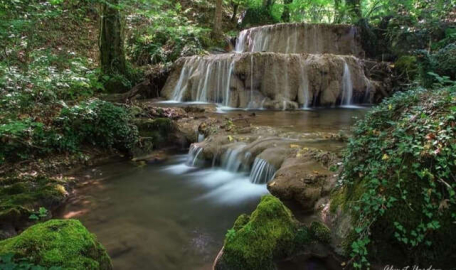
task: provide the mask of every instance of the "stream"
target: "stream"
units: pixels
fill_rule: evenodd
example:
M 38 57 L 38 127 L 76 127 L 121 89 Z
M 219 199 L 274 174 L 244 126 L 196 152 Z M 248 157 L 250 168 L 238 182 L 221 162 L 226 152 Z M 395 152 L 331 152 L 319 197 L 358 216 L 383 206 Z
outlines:
M 82 173 L 82 177 L 86 181 L 81 181 L 60 215 L 65 218 L 77 218 L 93 233 L 106 248 L 112 259 L 115 269 L 211 269 L 215 257 L 222 246 L 226 231 L 231 228 L 237 216 L 243 213 L 251 213 L 259 202 L 259 198 L 268 192 L 265 184 L 260 185 L 251 183 L 248 174 L 228 172 L 220 168 L 197 168 L 187 165 L 187 154 L 173 155 L 163 163 L 139 166 L 133 162 L 116 162 L 89 169 Z M 308 111 L 281 112 L 277 111 L 256 111 L 253 125 L 260 125 L 307 133 L 332 132 L 336 133 L 340 130 L 347 130 L 355 121 L 354 117 L 362 117 L 367 109 L 319 109 Z M 326 269 L 312 261 L 302 269 Z M 252 113 L 244 111 L 229 111 L 223 113 L 229 116 Z

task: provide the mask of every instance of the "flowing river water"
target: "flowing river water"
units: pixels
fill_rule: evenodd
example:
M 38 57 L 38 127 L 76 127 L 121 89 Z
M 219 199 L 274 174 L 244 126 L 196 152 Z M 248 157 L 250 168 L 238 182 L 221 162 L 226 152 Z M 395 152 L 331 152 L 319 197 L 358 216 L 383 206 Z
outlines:
M 95 234 L 111 256 L 115 269 L 211 269 L 215 257 L 222 246 L 225 234 L 240 214 L 253 212 L 261 196 L 268 193 L 266 186 L 251 183 L 247 174 L 229 172 L 219 168 L 197 168 L 186 165 L 187 156 L 183 153 L 172 155 L 165 163 L 140 166 L 132 162 L 117 162 L 89 169 L 80 175 L 87 180 L 80 182 L 69 202 L 62 211 L 61 216 L 67 218 L 78 218 L 91 232 Z M 286 130 L 307 133 L 330 132 L 336 133 L 341 130 L 348 130 L 355 121 L 355 117 L 362 118 L 367 109 L 339 109 L 318 109 L 310 111 L 257 111 L 252 124 L 282 128 Z M 325 269 L 325 267 L 311 261 L 298 269 Z M 244 111 L 228 111 L 223 114 L 229 116 L 253 113 Z M 285 269 L 297 269 L 292 266 Z M 342 143 L 336 147 L 343 147 Z

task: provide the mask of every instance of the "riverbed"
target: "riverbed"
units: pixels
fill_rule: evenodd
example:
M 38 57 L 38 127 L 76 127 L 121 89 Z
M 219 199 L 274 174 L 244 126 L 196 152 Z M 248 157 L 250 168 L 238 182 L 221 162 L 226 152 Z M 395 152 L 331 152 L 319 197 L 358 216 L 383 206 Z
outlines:
M 196 168 L 188 165 L 186 153 L 173 155 L 163 163 L 145 165 L 132 162 L 116 162 L 90 169 L 81 174 L 85 181 L 81 182 L 61 214 L 64 218 L 78 218 L 99 240 L 106 248 L 111 257 L 115 269 L 211 269 L 214 258 L 222 246 L 225 234 L 240 214 L 253 212 L 261 196 L 268 193 L 266 186 L 250 183 L 248 173 L 235 173 L 226 171 L 220 168 Z M 348 131 L 356 119 L 363 116 L 367 109 L 343 109 L 342 108 L 287 112 L 256 111 L 252 125 L 272 126 L 289 130 L 307 133 Z M 245 111 L 228 111 L 223 113 L 228 118 L 241 114 L 252 114 Z M 320 269 L 316 263 L 311 262 L 307 269 Z

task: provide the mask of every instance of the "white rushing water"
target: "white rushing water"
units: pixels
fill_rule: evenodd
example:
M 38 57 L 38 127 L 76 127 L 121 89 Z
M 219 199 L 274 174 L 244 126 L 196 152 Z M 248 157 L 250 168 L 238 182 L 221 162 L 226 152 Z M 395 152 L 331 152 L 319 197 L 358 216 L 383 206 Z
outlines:
M 348 106 L 352 105 L 353 87 L 352 83 L 350 70 L 348 65 L 344 60 L 344 69 L 342 81 L 342 95 L 341 104 L 344 105 Z
M 334 54 L 349 55 L 347 54 L 357 55 L 361 50 L 355 41 L 356 37 L 356 28 L 352 26 L 339 26 L 345 30 L 344 40 L 340 38 L 337 33 L 330 30 L 330 26 L 322 24 L 298 24 L 279 24 L 256 27 L 243 30 L 238 36 L 234 51 L 237 53 L 250 52 L 268 52 L 291 53 L 309 53 L 316 54 L 325 52 Z M 331 40 L 339 40 L 337 42 L 327 42 Z M 338 42 L 344 43 L 343 46 L 339 46 Z
M 250 181 L 255 184 L 264 184 L 270 181 L 273 177 L 276 171 L 276 170 L 273 166 L 263 159 L 256 157 L 251 171 L 250 174 Z
M 239 172 L 242 164 L 241 160 L 239 156 L 242 150 L 245 146 L 245 144 L 241 144 L 233 148 L 228 149 L 223 155 L 221 161 L 221 167 L 226 170 L 232 172 Z
M 363 102 L 370 101 L 371 92 L 376 90 L 371 83 L 359 69 L 363 68 L 363 62 L 352 60 L 350 54 L 357 55 L 360 46 L 356 41 L 357 32 L 355 27 L 349 26 L 338 26 L 338 35 L 331 26 L 320 24 L 278 24 L 252 28 L 241 31 L 238 36 L 234 51 L 230 53 L 201 56 L 194 56 L 182 58 L 181 70 L 176 72 L 180 76 L 169 84 L 165 96 L 176 102 L 187 102 L 214 103 L 220 106 L 249 109 L 257 109 L 272 108 L 286 110 L 290 101 L 293 108 L 297 102 L 304 109 L 318 105 L 326 106 L 335 105 L 333 101 L 329 101 L 324 91 L 334 91 L 328 87 L 328 82 L 324 75 L 329 66 L 332 74 L 340 72 L 344 75 L 338 79 L 340 87 L 340 106 L 352 106 L 355 101 Z M 357 94 L 354 100 L 353 82 L 356 82 L 356 94 L 364 88 L 365 94 L 364 99 Z M 340 57 L 343 61 L 343 66 L 333 60 Z M 274 52 L 258 54 L 254 52 Z M 357 83 L 364 80 L 368 82 Z M 334 80 L 333 76 L 328 80 Z

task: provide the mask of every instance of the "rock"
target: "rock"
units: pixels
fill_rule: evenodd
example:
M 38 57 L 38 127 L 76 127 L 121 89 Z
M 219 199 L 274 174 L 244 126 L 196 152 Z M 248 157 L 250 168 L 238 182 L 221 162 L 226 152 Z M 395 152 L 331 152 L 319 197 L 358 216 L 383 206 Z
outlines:
M 331 257 L 332 253 L 328 245 L 331 238 L 331 232 L 329 228 L 321 222 L 315 221 L 308 226 L 299 223 L 293 216 L 289 209 L 278 199 L 270 195 L 266 195 L 261 200 L 257 208 L 250 216 L 245 214 L 240 215 L 235 222 L 233 228 L 227 232 L 224 246 L 215 260 L 213 269 L 218 270 L 243 269 L 250 270 L 276 269 L 276 265 L 283 265 L 284 262 L 298 258 L 307 260 L 314 257 L 321 259 L 326 259 Z
M 169 99 L 173 97 L 176 84 L 182 80 L 188 80 L 188 85 L 182 95 L 184 101 L 199 100 L 205 100 L 213 102 L 221 102 L 232 107 L 284 109 L 296 109 L 305 102 L 315 105 L 334 105 L 341 101 L 342 92 L 344 65 L 348 65 L 353 88 L 353 102 L 363 102 L 367 92 L 376 94 L 376 84 L 371 83 L 366 76 L 363 61 L 353 56 L 324 54 L 325 55 L 262 53 L 227 54 L 212 56 L 195 56 L 187 58 L 183 58 L 176 62 L 176 68 L 169 78 L 162 92 L 163 96 Z M 180 78 L 183 68 L 197 70 L 190 76 Z M 235 69 L 228 79 L 229 67 L 232 62 L 235 62 Z M 201 97 L 201 89 L 203 84 L 207 84 L 205 88 L 205 96 Z M 230 84 L 219 88 L 220 80 Z M 194 68 L 200 66 L 201 70 Z M 210 66 L 212 71 L 208 72 Z
M 291 253 L 294 245 L 294 238 L 298 228 L 298 224 L 289 210 L 277 198 L 267 195 L 262 198 L 256 210 L 249 217 L 245 215 L 241 215 L 236 221 L 232 229 L 228 231 L 222 254 L 215 263 L 214 269 L 218 270 L 223 269 L 273 269 L 273 258 L 279 257 L 283 257 Z
M 268 190 L 274 195 L 284 200 L 297 202 L 301 206 L 304 211 L 310 211 L 314 209 L 318 200 L 323 197 L 329 195 L 330 189 L 334 185 L 335 181 L 330 172 L 319 163 L 316 161 L 308 157 L 302 157 L 300 158 L 292 158 L 286 159 L 281 167 L 276 173 L 274 179 L 268 183 Z
M 6 240 L 0 241 L 0 257 L 5 256 L 7 254 L 13 254 L 13 262 L 22 259 L 36 266 L 47 267 L 59 267 L 65 269 L 112 269 L 111 261 L 102 245 L 97 241 L 95 236 L 89 232 L 78 220 L 69 219 L 67 220 L 52 220 L 32 226 L 17 236 Z

